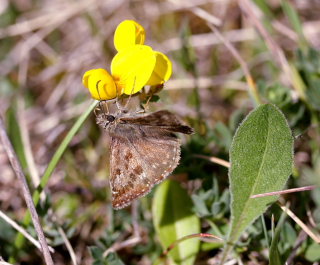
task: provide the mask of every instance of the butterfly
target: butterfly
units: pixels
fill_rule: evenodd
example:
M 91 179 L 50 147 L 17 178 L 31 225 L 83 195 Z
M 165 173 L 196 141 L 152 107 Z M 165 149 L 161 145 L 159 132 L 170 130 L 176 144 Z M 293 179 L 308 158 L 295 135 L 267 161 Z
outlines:
M 110 185 L 112 193 L 112 205 L 114 209 L 120 209 L 130 205 L 132 201 L 149 193 L 154 186 L 164 180 L 178 165 L 180 158 L 180 142 L 175 133 L 192 134 L 194 130 L 185 124 L 174 114 L 166 110 L 163 110 L 148 114 L 142 113 L 134 113 L 121 110 L 114 114 L 100 113 L 96 115 L 96 122 L 100 126 L 107 132 L 110 138 Z

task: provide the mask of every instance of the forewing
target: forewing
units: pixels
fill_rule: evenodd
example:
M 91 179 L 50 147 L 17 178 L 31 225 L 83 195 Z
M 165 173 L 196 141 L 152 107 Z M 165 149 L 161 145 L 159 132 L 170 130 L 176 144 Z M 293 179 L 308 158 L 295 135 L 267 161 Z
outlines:
M 122 117 L 121 120 L 128 123 L 133 124 L 151 127 L 151 126 L 160 128 L 164 129 L 168 131 L 184 133 L 185 134 L 189 134 L 193 133 L 193 129 L 190 127 L 186 125 L 174 114 L 166 110 L 162 110 L 146 115 L 140 116 L 126 117 Z
M 180 144 L 177 138 L 173 135 L 165 130 L 146 126 L 123 125 L 118 128 L 119 136 L 113 136 L 111 142 L 110 180 L 110 184 L 112 192 L 112 202 L 113 208 L 118 209 L 128 206 L 134 199 L 141 197 L 149 193 L 153 186 L 163 180 L 174 170 L 178 163 L 180 158 Z

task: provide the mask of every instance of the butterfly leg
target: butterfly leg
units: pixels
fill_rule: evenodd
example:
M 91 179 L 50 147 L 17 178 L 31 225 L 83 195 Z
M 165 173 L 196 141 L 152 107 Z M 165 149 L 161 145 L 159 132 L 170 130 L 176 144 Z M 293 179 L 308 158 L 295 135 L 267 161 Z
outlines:
M 142 105 L 142 109 L 136 111 L 135 114 L 144 114 L 146 111 Z
M 148 110 L 149 104 L 155 94 L 161 91 L 163 88 L 164 87 L 163 84 L 162 84 L 155 86 L 151 86 L 149 92 L 145 95 L 148 97 L 146 103 L 145 103 L 143 108 L 147 110 Z

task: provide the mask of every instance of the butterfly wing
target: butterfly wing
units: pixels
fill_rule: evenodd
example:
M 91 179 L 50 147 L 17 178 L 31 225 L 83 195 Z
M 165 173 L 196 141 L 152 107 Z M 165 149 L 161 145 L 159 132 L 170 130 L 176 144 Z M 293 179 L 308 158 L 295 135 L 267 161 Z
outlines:
M 110 176 L 110 184 L 112 192 L 112 202 L 113 208 L 118 209 L 126 207 L 135 199 L 143 196 L 150 192 L 154 185 L 164 180 L 175 168 L 178 164 L 180 157 L 180 144 L 178 139 L 171 133 L 166 130 L 151 126 L 139 126 L 130 124 L 118 124 L 116 133 L 112 135 L 111 143 Z
M 186 134 L 192 134 L 194 130 L 190 127 L 186 125 L 174 114 L 166 110 L 162 110 L 147 115 L 143 115 L 130 117 L 123 117 L 122 116 L 121 121 L 132 124 L 140 125 L 145 126 L 149 126 L 161 128 L 172 132 L 178 132 Z

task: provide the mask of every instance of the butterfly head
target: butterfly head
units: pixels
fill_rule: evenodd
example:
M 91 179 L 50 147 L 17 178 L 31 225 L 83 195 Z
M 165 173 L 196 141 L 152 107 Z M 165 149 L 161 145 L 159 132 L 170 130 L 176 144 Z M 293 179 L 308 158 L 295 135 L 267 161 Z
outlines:
M 113 115 L 111 114 L 107 114 L 104 113 L 100 114 L 96 117 L 96 121 L 98 125 L 105 129 L 109 127 L 111 125 L 115 123 L 116 119 L 117 118 Z

